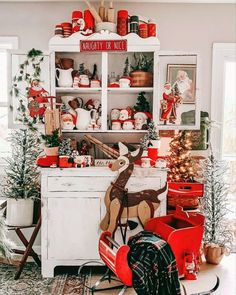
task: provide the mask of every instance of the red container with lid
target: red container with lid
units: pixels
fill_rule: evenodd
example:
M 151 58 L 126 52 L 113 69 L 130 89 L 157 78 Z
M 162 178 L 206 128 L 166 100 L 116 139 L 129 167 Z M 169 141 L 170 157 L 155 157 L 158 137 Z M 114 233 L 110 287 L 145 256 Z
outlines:
M 93 33 L 95 28 L 95 23 L 94 18 L 89 10 L 85 10 L 84 13 L 85 29 L 86 30 L 88 29 L 92 31 Z
M 157 37 L 157 28 L 156 24 L 153 20 L 149 20 L 148 25 L 148 37 L 153 37 L 151 36 L 156 37 Z
M 148 24 L 144 23 L 143 23 L 139 25 L 139 36 L 142 38 L 147 38 L 148 36 Z
M 126 10 L 119 10 L 117 14 L 117 32 L 119 35 L 124 36 L 128 34 L 128 11 Z

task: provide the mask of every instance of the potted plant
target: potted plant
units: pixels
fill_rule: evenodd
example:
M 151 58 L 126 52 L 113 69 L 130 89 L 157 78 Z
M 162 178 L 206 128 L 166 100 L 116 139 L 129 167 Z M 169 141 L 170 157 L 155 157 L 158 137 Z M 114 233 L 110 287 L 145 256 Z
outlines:
M 59 144 L 60 146 L 59 130 L 57 129 L 53 131 L 52 134 L 48 135 L 49 134 L 44 134 L 43 133 L 42 138 L 45 143 L 44 151 L 47 157 L 48 156 L 58 156 Z
M 201 165 L 203 169 L 204 187 L 204 193 L 203 197 L 201 201 L 201 210 L 205 218 L 205 228 L 203 240 L 204 242 L 204 251 L 205 257 L 207 262 L 211 264 L 219 264 L 225 254 L 229 253 L 231 247 L 232 239 L 232 234 L 227 225 L 226 216 L 229 211 L 227 204 L 227 185 L 225 179 L 227 175 L 227 165 L 225 161 L 220 161 L 215 158 L 212 153 L 207 159 L 202 161 Z
M 132 71 L 130 74 L 131 78 L 132 78 L 132 82 L 131 86 L 134 87 L 152 87 L 153 85 L 153 75 L 152 71 L 153 67 L 153 58 L 148 57 L 142 53 L 141 52 L 138 56 L 134 53 L 134 60 L 135 64 L 131 65 Z
M 59 148 L 59 167 L 64 168 L 72 167 L 72 163 L 69 162 L 69 159 L 71 155 L 71 148 L 70 141 L 72 141 L 68 138 L 61 140 L 61 142 Z
M 32 224 L 33 220 L 33 216 L 34 200 L 39 199 L 40 195 L 40 191 L 39 172 L 36 165 L 36 159 L 40 153 L 38 135 L 30 129 L 13 130 L 11 135 L 12 151 L 12 157 L 6 158 L 7 164 L 5 182 L 3 189 L 3 195 L 7 200 L 6 224 L 13 226 L 28 226 Z

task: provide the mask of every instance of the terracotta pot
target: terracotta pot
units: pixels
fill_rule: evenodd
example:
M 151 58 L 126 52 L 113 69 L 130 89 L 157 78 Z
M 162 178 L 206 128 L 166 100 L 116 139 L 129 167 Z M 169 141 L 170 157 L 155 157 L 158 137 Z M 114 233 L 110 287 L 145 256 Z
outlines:
M 152 87 L 153 85 L 153 74 L 150 72 L 138 71 L 134 71 L 130 73 L 131 79 L 132 77 L 132 82 L 131 86 L 134 87 Z
M 69 156 L 59 156 L 59 167 L 64 168 L 69 168 L 73 166 L 73 163 L 69 163 L 68 160 L 69 160 Z
M 214 244 L 215 245 L 210 245 L 210 244 L 208 245 L 204 245 L 204 254 L 207 263 L 212 264 L 218 265 L 221 261 L 223 257 L 226 252 L 226 248 L 224 247 L 219 246 Z
M 46 147 L 45 145 L 44 150 L 45 154 L 48 156 L 57 156 L 58 155 L 58 151 L 59 147 Z

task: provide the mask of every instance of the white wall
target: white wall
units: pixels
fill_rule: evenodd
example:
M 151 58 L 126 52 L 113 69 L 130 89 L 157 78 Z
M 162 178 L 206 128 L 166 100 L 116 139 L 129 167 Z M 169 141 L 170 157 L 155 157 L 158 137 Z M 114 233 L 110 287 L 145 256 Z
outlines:
M 236 5 L 232 4 L 182 4 L 126 3 L 119 4 L 115 3 L 115 9 L 127 8 L 131 14 L 142 14 L 145 16 L 156 19 L 158 23 L 160 41 L 162 50 L 199 51 L 202 60 L 202 105 L 201 109 L 205 111 L 210 111 L 211 83 L 211 72 L 212 46 L 213 42 L 236 42 Z M 70 2 L 65 3 L 59 2 L 35 3 L 24 3 L 0 2 L 0 36 L 18 36 L 20 49 L 24 49 L 28 50 L 32 48 L 43 49 L 48 49 L 48 40 L 53 36 L 55 24 L 70 20 L 72 10 L 84 10 L 86 6 L 82 3 Z M 109 136 L 101 134 L 100 139 L 107 140 Z M 123 135 L 121 140 L 130 140 L 130 136 L 125 138 Z M 116 140 L 120 140 L 117 135 Z M 39 245 L 39 239 L 36 244 Z M 109 138 L 110 142 L 113 139 Z

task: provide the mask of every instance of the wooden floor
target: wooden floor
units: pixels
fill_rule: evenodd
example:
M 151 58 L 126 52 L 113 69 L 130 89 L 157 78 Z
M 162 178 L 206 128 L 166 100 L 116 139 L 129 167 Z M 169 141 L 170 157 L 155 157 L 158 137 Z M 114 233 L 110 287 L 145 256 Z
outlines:
M 236 254 L 232 254 L 226 257 L 222 260 L 220 265 L 212 265 L 204 263 L 201 265 L 201 269 L 198 275 L 198 279 L 196 281 L 192 281 L 180 280 L 185 285 L 188 295 L 195 293 L 206 291 L 210 289 L 215 285 L 216 279 L 215 275 L 218 275 L 220 279 L 220 285 L 217 291 L 212 294 L 217 295 L 236 295 Z M 110 291 L 102 291 L 95 294 L 106 295 L 108 294 L 113 295 L 119 294 L 119 290 L 112 290 Z M 136 294 L 132 288 L 126 289 L 125 295 L 131 295 Z M 99 277 L 99 275 L 93 275 L 91 281 L 92 279 L 92 285 Z

